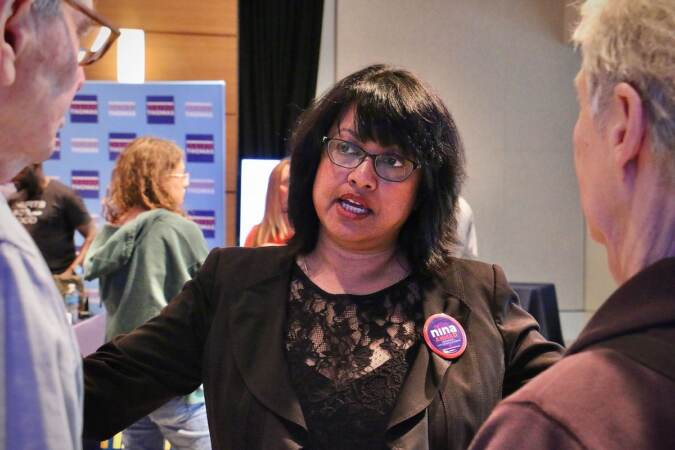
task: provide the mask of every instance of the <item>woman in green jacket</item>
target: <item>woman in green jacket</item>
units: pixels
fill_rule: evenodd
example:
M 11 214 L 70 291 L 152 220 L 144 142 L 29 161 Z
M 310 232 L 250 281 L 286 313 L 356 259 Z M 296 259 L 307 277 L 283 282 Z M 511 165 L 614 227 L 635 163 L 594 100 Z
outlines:
M 108 222 L 94 242 L 86 260 L 85 275 L 88 280 L 99 278 L 101 296 L 107 312 L 106 340 L 130 331 L 157 315 L 197 271 L 208 253 L 206 243 L 198 226 L 184 217 L 181 209 L 189 179 L 183 160 L 183 152 L 171 141 L 146 137 L 136 139 L 121 153 L 114 168 L 105 204 L 105 217 Z M 201 387 L 188 396 L 175 398 L 129 427 L 122 433 L 125 449 L 163 449 L 164 438 L 170 441 L 173 449 L 211 449 L 202 388 Z

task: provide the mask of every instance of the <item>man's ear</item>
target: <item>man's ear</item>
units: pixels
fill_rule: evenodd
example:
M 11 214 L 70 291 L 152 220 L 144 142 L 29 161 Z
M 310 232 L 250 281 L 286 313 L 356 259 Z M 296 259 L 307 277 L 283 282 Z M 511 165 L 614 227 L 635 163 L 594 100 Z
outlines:
M 643 145 L 647 129 L 647 122 L 641 97 L 636 89 L 628 83 L 622 82 L 614 86 L 610 107 L 609 121 L 607 131 L 610 144 L 619 167 L 624 168 L 638 157 Z
M 26 33 L 30 31 L 29 24 L 30 12 L 32 0 L 0 0 L 0 31 L 2 31 L 2 38 L 0 38 L 0 86 L 9 86 L 13 84 L 16 74 L 16 67 L 15 63 L 17 55 L 19 54 L 26 40 Z

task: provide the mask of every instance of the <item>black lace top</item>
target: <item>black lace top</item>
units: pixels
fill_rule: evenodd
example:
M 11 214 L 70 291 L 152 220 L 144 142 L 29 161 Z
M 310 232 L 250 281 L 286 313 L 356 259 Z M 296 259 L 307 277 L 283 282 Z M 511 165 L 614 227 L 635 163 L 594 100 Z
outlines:
M 398 395 L 417 350 L 423 318 L 418 284 L 409 277 L 381 291 L 369 295 L 329 294 L 320 289 L 296 266 L 291 281 L 286 344 L 292 384 L 298 396 L 309 431 L 312 450 L 345 449 L 354 450 L 361 449 L 376 450 L 384 447 L 384 432 Z

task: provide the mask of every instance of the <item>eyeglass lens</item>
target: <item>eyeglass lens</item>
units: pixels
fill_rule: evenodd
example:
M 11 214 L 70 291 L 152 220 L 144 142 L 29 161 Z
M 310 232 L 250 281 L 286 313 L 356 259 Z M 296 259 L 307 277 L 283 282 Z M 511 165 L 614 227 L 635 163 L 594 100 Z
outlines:
M 385 180 L 398 182 L 403 181 L 408 178 L 415 168 L 415 164 L 411 161 L 399 155 L 385 153 L 374 156 L 374 169 L 376 174 Z M 330 139 L 328 142 L 328 154 L 332 162 L 339 166 L 347 168 L 357 168 L 369 154 L 355 144 L 337 139 Z
M 112 30 L 109 27 L 97 24 L 92 24 L 85 34 L 80 37 L 80 51 L 78 54 L 78 61 L 82 62 L 91 58 L 103 49 L 110 38 L 112 34 Z

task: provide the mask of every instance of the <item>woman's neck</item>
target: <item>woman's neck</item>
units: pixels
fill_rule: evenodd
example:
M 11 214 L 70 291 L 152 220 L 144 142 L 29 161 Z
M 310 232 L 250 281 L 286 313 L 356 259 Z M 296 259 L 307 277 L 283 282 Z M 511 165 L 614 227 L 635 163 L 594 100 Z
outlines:
M 406 277 L 410 273 L 410 268 L 406 259 L 395 246 L 391 248 L 359 251 L 346 249 L 327 239 L 320 234 L 316 247 L 311 253 L 299 257 L 298 262 L 303 271 L 307 274 L 314 283 L 324 290 L 330 293 L 366 294 L 378 291 L 392 285 Z

